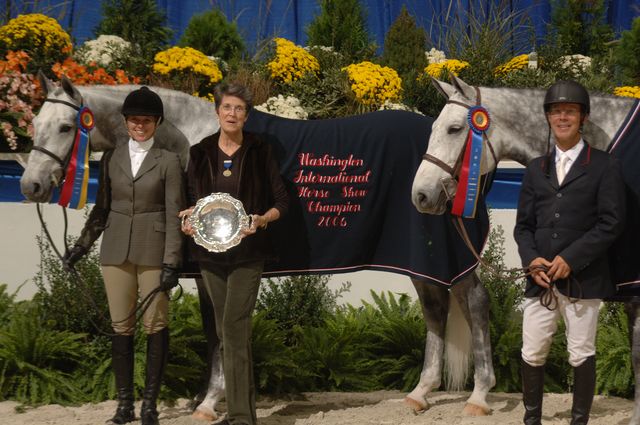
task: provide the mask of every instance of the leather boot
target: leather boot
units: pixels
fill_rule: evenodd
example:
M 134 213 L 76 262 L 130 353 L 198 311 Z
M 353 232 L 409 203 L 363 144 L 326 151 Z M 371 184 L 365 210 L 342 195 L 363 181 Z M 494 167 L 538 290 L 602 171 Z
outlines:
M 574 384 L 573 395 L 572 416 L 571 425 L 584 425 L 588 423 L 590 412 L 594 396 L 596 381 L 596 369 L 595 356 L 590 356 L 579 366 L 573 368 L 574 372 Z
M 134 337 L 131 335 L 116 335 L 112 337 L 112 367 L 114 371 L 118 401 L 118 405 L 115 415 L 107 422 L 114 424 L 125 424 L 135 420 L 134 405 L 133 373 L 134 361 Z
M 158 425 L 158 413 L 156 407 L 156 401 L 160 391 L 165 366 L 167 361 L 169 336 L 168 328 L 165 328 L 158 332 L 147 336 L 147 357 L 145 387 L 143 394 L 143 399 L 141 409 L 141 425 Z
M 523 421 L 525 425 L 541 425 L 542 408 L 544 389 L 544 366 L 534 367 L 523 361 L 522 366 L 523 401 L 525 412 Z

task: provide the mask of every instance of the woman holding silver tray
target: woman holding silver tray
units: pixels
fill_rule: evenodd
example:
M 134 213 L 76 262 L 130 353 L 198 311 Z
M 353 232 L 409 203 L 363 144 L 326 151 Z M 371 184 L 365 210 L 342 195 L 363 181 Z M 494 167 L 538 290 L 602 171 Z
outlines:
M 199 264 L 205 287 L 214 307 L 217 334 L 221 342 L 220 346 L 226 387 L 227 417 L 221 424 L 257 424 L 251 348 L 251 317 L 256 301 L 265 261 L 275 257 L 266 229 L 268 223 L 278 220 L 288 209 L 288 196 L 270 145 L 255 134 L 242 131 L 253 102 L 248 88 L 234 84 L 217 86 L 214 95 L 220 125 L 220 131 L 191 147 L 187 175 L 187 189 L 188 201 L 192 207 L 181 212 L 183 233 L 196 237 L 197 244 L 190 240 L 190 256 Z M 216 230 L 212 231 L 217 222 L 227 220 L 232 224 L 242 220 L 226 218 L 225 208 L 219 213 L 212 210 L 217 203 L 228 205 L 230 200 L 239 200 L 251 220 L 238 230 L 240 234 L 237 241 L 225 241 L 223 234 L 217 241 Z M 202 227 L 209 227 L 204 237 L 199 233 Z

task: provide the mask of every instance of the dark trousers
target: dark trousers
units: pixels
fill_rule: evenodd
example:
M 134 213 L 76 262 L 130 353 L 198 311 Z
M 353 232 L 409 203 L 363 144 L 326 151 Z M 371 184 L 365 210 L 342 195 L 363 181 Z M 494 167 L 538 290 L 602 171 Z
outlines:
M 221 342 L 220 346 L 225 380 L 228 420 L 233 424 L 238 423 L 253 425 L 257 424 L 251 346 L 252 314 L 257 298 L 261 276 L 264 266 L 263 260 L 232 265 L 201 264 L 201 272 L 207 292 L 213 302 L 216 322 L 216 332 Z

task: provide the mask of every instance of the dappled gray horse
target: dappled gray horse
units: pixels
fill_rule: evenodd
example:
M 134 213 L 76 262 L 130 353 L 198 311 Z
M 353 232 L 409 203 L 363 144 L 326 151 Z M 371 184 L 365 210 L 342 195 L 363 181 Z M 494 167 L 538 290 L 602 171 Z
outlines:
M 475 387 L 464 411 L 470 414 L 485 414 L 489 412 L 485 397 L 495 383 L 492 364 L 488 328 L 488 294 L 473 272 L 449 292 L 419 280 L 412 280 L 420 298 L 428 330 L 425 348 L 425 360 L 420 382 L 405 400 L 415 410 L 427 409 L 426 394 L 440 385 L 445 345 L 445 328 L 449 337 L 447 346 L 449 375 L 452 387 L 462 387 L 466 379 L 472 340 L 475 369 Z M 91 134 L 92 151 L 100 151 L 110 149 L 128 140 L 122 121 L 120 107 L 126 95 L 137 86 L 74 86 L 68 79 L 62 78 L 60 89 L 44 78 L 41 82 L 47 93 L 47 100 L 35 120 L 36 133 L 33 150 L 21 181 L 22 192 L 30 201 L 47 202 L 51 197 L 52 190 L 62 179 L 66 160 L 72 145 L 77 110 L 73 107 L 82 104 L 91 108 L 95 116 L 96 127 Z M 157 139 L 172 141 L 172 145 L 163 147 L 181 154 L 182 164 L 186 164 L 189 146 L 217 130 L 219 126 L 213 104 L 176 91 L 154 88 L 162 98 L 165 105 L 165 120 L 158 130 L 158 134 L 168 136 Z M 224 393 L 224 383 L 217 347 L 211 348 L 211 371 L 207 396 L 196 410 L 204 417 L 215 418 L 215 406 Z M 208 340 L 217 344 L 214 325 L 209 324 L 210 330 L 205 330 Z M 201 304 L 207 303 L 209 298 L 200 296 Z
M 441 214 L 445 211 L 447 197 L 453 197 L 458 187 L 452 172 L 465 145 L 468 130 L 467 117 L 469 107 L 481 104 L 490 112 L 491 124 L 487 132 L 487 139 L 492 148 L 483 149 L 482 168 L 485 172 L 494 170 L 501 159 L 510 159 L 525 165 L 534 158 L 546 154 L 553 146 L 548 137 L 547 125 L 542 106 L 545 92 L 541 90 L 473 87 L 456 77 L 452 77 L 452 84 L 434 80 L 434 86 L 449 100 L 433 125 L 426 155 L 430 160 L 423 160 L 415 176 L 412 191 L 412 201 L 419 211 L 432 214 Z M 591 96 L 591 113 L 584 129 L 584 138 L 595 148 L 606 150 L 627 116 L 634 103 L 633 99 L 608 96 Z M 634 411 L 630 424 L 640 425 L 640 314 L 640 303 L 627 303 L 626 308 L 633 334 L 633 363 L 636 380 L 636 397 Z

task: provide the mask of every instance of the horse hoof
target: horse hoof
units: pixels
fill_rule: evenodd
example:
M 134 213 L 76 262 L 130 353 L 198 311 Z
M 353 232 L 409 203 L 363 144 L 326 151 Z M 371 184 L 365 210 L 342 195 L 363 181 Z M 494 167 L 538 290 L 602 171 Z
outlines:
M 468 403 L 467 402 L 463 410 L 463 414 L 467 416 L 485 416 L 489 415 L 490 411 L 490 409 L 486 407 L 482 407 L 474 404 Z
M 427 402 L 423 403 L 420 402 L 408 396 L 404 398 L 404 403 L 409 407 L 416 413 L 420 413 L 425 411 L 429 408 L 429 404 Z
M 218 419 L 218 417 L 215 411 L 200 406 L 192 413 L 192 418 L 199 420 L 205 421 L 212 422 Z

